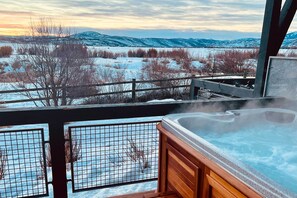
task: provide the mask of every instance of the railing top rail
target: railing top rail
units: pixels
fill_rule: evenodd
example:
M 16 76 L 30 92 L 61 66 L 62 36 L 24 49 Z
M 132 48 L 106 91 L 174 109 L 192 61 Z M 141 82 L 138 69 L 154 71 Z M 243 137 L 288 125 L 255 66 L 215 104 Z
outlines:
M 77 88 L 87 87 L 102 86 L 107 86 L 114 85 L 125 84 L 132 83 L 132 81 L 124 81 L 120 82 L 109 83 L 93 84 L 72 86 L 65 86 L 67 87 L 58 86 L 54 87 L 57 89 L 61 89 L 66 88 L 66 89 Z M 21 92 L 36 91 L 40 91 L 52 88 L 50 87 L 46 88 L 38 88 L 22 89 L 10 90 L 6 90 L 0 91 L 0 95 L 2 93 L 12 93 Z
M 189 77 L 185 77 L 177 78 L 167 79 L 151 80 L 136 80 L 136 83 L 149 83 L 158 82 L 162 82 L 166 81 L 164 82 L 170 81 L 185 80 L 196 78 L 198 77 L 191 76 Z
M 161 116 L 171 113 L 194 112 L 201 107 L 207 110 L 207 106 L 219 105 L 222 109 L 220 110 L 235 109 L 242 107 L 249 102 L 253 102 L 263 104 L 278 100 L 285 100 L 282 98 L 240 98 L 238 99 L 224 99 L 205 101 L 178 101 L 162 103 L 145 103 L 123 104 L 92 105 L 72 106 L 52 107 L 30 108 L 15 109 L 13 108 L 4 108 L 0 109 L 0 126 L 13 125 L 32 124 L 47 123 L 60 122 L 83 121 L 91 120 L 114 119 L 140 117 Z M 219 109 L 213 109 L 217 111 Z
M 81 125 L 69 126 L 69 129 L 86 128 L 87 127 L 98 127 L 111 126 L 128 125 L 146 124 L 157 123 L 155 122 L 160 122 L 160 120 L 156 120 L 158 119 L 151 121 L 136 121 L 124 122 L 116 123 L 100 124 L 93 124 L 89 125 L 91 124 Z

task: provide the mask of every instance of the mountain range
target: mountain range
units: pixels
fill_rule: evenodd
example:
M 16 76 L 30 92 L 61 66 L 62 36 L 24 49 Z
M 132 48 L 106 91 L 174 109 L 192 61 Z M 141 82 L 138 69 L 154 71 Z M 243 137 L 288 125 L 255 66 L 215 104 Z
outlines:
M 172 38 L 168 39 L 164 38 L 137 38 L 122 36 L 112 36 L 104 34 L 99 33 L 94 31 L 87 31 L 69 36 L 72 38 L 78 39 L 88 46 L 100 46 L 123 47 L 176 47 L 186 47 L 205 48 L 216 47 L 223 48 L 223 47 L 230 48 L 252 48 L 260 46 L 260 38 L 245 38 L 233 40 L 225 40 L 203 39 L 191 38 L 187 39 L 181 38 Z M 297 32 L 292 32 L 287 34 L 282 46 L 284 48 L 297 47 Z
M 171 39 L 163 38 L 136 38 L 124 36 L 114 36 L 103 34 L 93 31 L 88 31 L 80 33 L 74 34 L 69 37 L 66 37 L 66 39 L 78 39 L 83 43 L 88 46 L 99 46 L 122 47 L 157 47 L 164 48 L 162 47 L 175 48 L 183 47 L 194 48 L 255 48 L 260 46 L 260 38 L 246 38 L 231 40 L 223 40 L 207 39 L 191 38 L 187 39 L 183 38 L 169 38 Z M 287 34 L 282 45 L 282 48 L 297 48 L 297 32 L 292 32 Z M 0 36 L 0 41 L 13 42 L 31 42 L 32 38 L 27 36 L 23 36 L 19 37 L 15 36 Z M 50 37 L 50 39 L 55 39 L 55 37 Z

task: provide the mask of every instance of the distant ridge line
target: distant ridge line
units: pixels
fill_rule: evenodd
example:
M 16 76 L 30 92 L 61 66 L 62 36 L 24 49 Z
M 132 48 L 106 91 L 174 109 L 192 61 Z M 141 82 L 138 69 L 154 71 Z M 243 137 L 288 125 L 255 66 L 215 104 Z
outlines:
M 104 34 L 94 31 L 88 31 L 71 35 L 68 39 L 78 39 L 84 44 L 88 46 L 98 46 L 121 47 L 144 47 L 167 48 L 258 48 L 260 45 L 260 38 L 246 38 L 231 40 L 217 40 L 213 39 L 185 38 L 138 38 L 123 36 L 113 36 Z M 297 32 L 292 32 L 287 34 L 282 45 L 282 48 L 297 48 Z M 25 36 L 0 36 L 0 40 L 3 42 L 30 42 L 32 37 Z
M 93 31 L 84 32 L 72 35 L 71 37 L 81 40 L 85 44 L 91 46 L 99 46 L 122 47 L 170 47 L 168 48 L 178 47 L 213 48 L 256 48 L 260 46 L 260 38 L 246 38 L 231 40 L 221 40 L 209 39 L 189 38 L 190 39 L 181 38 L 136 38 L 124 36 L 112 36 Z M 284 48 L 288 48 L 297 47 L 297 32 L 293 32 L 288 34 L 287 35 L 282 46 Z

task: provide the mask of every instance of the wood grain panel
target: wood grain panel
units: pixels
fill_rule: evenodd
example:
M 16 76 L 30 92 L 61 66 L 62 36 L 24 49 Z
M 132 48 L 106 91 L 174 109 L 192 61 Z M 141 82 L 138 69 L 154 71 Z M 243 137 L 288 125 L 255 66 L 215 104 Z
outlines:
M 210 191 L 211 197 L 217 197 L 234 198 L 247 198 L 246 196 L 242 194 L 242 193 L 232 186 L 222 178 L 216 174 L 212 171 L 211 170 L 209 175 L 206 175 L 208 182 L 211 187 L 211 193 Z
M 181 153 L 171 146 L 167 144 L 167 179 L 168 187 L 177 192 L 181 197 L 186 198 L 196 198 L 198 193 L 199 172 L 199 168 L 194 164 L 186 158 Z
M 179 177 L 191 188 L 193 189 L 197 186 L 194 185 L 196 184 L 195 180 L 195 176 L 192 176 L 188 174 L 182 169 L 183 168 L 178 165 L 180 164 L 174 163 L 174 159 L 173 161 L 169 156 L 168 161 L 168 167 L 172 169 L 174 169 L 174 170 L 178 176 Z
M 195 172 L 191 167 L 190 169 L 189 165 L 191 162 L 184 158 L 185 159 L 180 159 L 184 157 L 181 157 L 181 153 L 178 158 L 170 149 L 168 152 L 169 157 L 172 157 L 182 168 L 192 176 L 194 177 L 195 176 Z M 186 161 L 187 163 L 187 164 L 185 163 Z M 192 166 L 193 168 L 193 165 Z
M 216 195 L 221 194 L 219 195 L 225 198 L 236 198 L 236 196 L 235 196 L 230 192 L 226 189 L 219 183 L 214 179 L 208 175 L 206 175 L 208 182 L 211 187 L 210 190 L 211 190 L 210 194 L 212 195 L 211 197 L 213 197 L 213 196 L 213 192 L 212 192 L 215 188 L 216 194 Z
M 182 179 L 177 176 L 176 172 L 174 172 L 174 169 L 169 168 L 168 171 L 168 181 L 183 198 L 193 198 L 194 196 L 194 190 L 196 189 L 191 189 Z
M 211 191 L 211 198 L 226 198 L 221 194 L 219 193 L 221 192 L 219 192 L 214 188 L 212 188 Z
M 248 197 L 244 195 L 239 191 L 231 185 L 218 175 L 212 171 L 210 171 L 210 176 L 219 183 L 227 189 L 229 190 L 227 191 L 229 191 L 237 197 L 240 198 L 246 198 Z

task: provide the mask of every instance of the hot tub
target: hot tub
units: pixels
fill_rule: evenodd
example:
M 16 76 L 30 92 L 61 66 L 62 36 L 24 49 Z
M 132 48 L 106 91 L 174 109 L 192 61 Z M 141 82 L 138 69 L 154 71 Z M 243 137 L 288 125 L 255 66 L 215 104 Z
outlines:
M 264 197 L 297 197 L 297 121 L 296 112 L 284 109 L 268 108 L 233 110 L 222 113 L 192 113 L 172 114 L 164 117 L 162 121 L 162 127 L 206 157 L 218 165 L 229 173 Z

